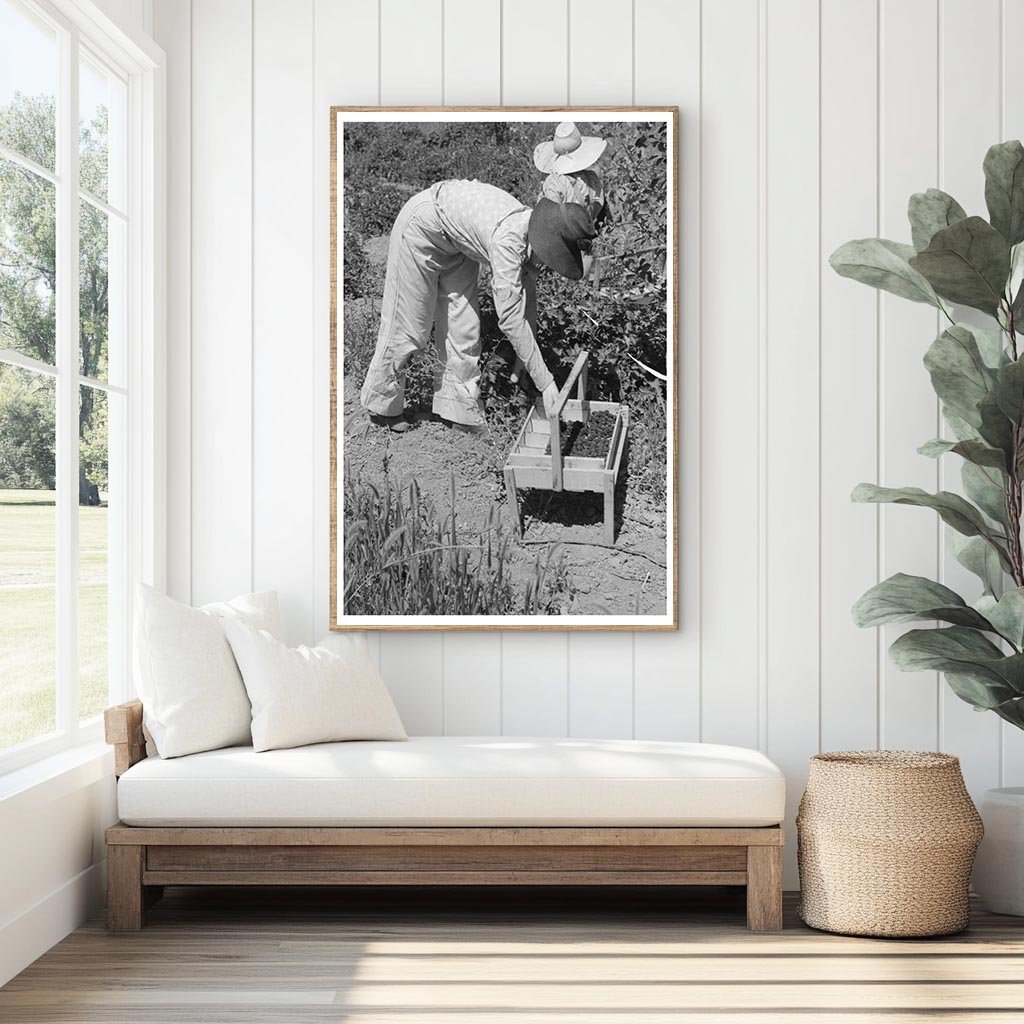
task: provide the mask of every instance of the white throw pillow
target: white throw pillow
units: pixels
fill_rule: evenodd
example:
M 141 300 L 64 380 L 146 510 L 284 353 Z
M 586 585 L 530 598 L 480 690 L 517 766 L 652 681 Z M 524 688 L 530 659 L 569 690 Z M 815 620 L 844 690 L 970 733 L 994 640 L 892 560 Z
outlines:
M 232 620 L 247 622 L 278 637 L 281 632 L 277 595 L 273 592 L 253 594 L 195 609 L 174 600 L 147 585 L 138 586 L 134 630 L 135 682 L 144 707 L 144 722 L 161 757 L 170 758 L 202 751 L 250 743 L 251 710 L 245 688 L 221 623 Z
M 406 733 L 383 681 L 361 637 L 341 650 L 329 651 L 322 647 L 290 649 L 267 631 L 255 629 L 238 620 L 224 621 L 224 629 L 242 674 L 252 709 L 252 745 L 257 752 L 324 742 L 363 740 L 406 740 Z

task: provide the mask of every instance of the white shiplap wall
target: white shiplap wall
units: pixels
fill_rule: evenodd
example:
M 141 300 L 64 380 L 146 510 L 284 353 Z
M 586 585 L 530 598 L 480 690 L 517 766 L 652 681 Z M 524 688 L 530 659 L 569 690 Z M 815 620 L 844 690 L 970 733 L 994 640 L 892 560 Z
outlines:
M 1024 779 L 1023 738 L 959 703 L 929 674 L 898 674 L 884 661 L 884 638 L 852 628 L 848 606 L 876 577 L 901 569 L 956 578 L 935 523 L 925 512 L 852 506 L 848 492 L 860 479 L 935 487 L 939 470 L 913 450 L 936 431 L 936 409 L 920 359 L 936 327 L 934 314 L 839 280 L 824 265 L 829 251 L 852 236 L 906 236 L 905 201 L 912 191 L 939 184 L 981 211 L 980 159 L 992 140 L 1024 134 L 1023 73 L 1011 41 L 1024 33 L 1024 4 L 984 0 L 155 0 L 155 36 L 171 55 L 170 581 L 175 595 L 201 603 L 254 587 L 280 590 L 293 641 L 315 641 L 328 623 L 327 356 L 328 109 L 331 104 L 545 103 L 676 104 L 681 109 L 681 630 L 676 634 L 384 634 L 371 639 L 409 728 L 417 732 L 589 735 L 698 739 L 761 746 L 786 769 L 794 808 L 809 755 L 822 748 L 889 746 L 940 747 L 962 755 L 972 790 Z

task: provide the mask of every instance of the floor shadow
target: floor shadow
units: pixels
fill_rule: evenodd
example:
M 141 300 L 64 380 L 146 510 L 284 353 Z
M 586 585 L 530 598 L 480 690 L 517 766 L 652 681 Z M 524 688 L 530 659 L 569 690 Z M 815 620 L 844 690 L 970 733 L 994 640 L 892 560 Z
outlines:
M 674 886 L 642 887 L 565 886 L 556 888 L 539 886 L 379 887 L 209 887 L 173 887 L 147 912 L 147 928 L 159 926 L 161 919 L 180 920 L 184 916 L 207 925 L 229 924 L 244 927 L 307 915 L 310 923 L 333 919 L 372 919 L 379 927 L 413 918 L 422 923 L 488 919 L 499 929 L 513 923 L 543 922 L 547 920 L 620 923 L 653 918 L 688 920 L 694 924 L 709 920 L 734 919 L 739 928 L 745 925 L 745 890 L 741 887 Z

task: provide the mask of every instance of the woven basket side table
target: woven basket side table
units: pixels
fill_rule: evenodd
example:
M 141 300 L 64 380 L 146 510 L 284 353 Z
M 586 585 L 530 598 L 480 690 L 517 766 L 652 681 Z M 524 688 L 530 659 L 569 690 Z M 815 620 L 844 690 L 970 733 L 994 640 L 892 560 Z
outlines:
M 801 888 L 800 917 L 813 928 L 850 935 L 896 937 L 938 936 L 963 930 L 969 922 L 969 881 L 975 853 L 983 832 L 981 819 L 965 788 L 957 757 L 945 754 L 902 751 L 851 751 L 816 755 L 811 759 L 808 783 L 798 812 L 798 854 Z

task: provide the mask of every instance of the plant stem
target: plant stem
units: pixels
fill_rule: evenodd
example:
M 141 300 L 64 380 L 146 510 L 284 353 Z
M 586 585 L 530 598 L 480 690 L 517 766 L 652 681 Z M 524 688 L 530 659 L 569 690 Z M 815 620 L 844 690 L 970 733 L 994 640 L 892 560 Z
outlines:
M 1024 587 L 1024 559 L 1021 548 L 1021 523 L 1022 501 L 1021 481 L 1018 468 L 1018 454 L 1021 450 L 1022 433 L 1019 414 L 1012 430 L 1012 449 L 1008 468 L 1004 500 L 1007 519 L 1007 539 L 1013 579 L 1018 588 Z M 1018 356 L 1014 318 L 1012 307 L 1007 306 L 1007 329 L 1012 357 L 1016 363 Z
M 1013 361 L 1017 362 L 1018 356 L 1015 329 L 1015 320 L 1012 306 L 1008 304 L 1004 304 L 1007 321 L 1006 332 L 1008 336 Z

